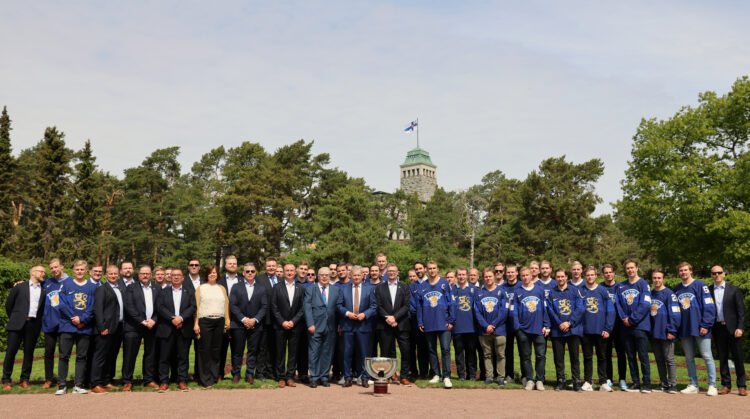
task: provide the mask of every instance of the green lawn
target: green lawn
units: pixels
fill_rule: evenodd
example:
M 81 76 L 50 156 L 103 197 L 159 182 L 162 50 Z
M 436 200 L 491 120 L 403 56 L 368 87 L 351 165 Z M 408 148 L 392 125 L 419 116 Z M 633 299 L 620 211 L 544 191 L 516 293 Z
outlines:
M 34 360 L 31 376 L 32 385 L 30 390 L 25 390 L 15 385 L 10 393 L 53 393 L 55 388 L 44 390 L 40 388 L 44 380 L 44 360 Z M 220 389 L 243 388 L 275 388 L 277 383 L 271 380 L 257 381 L 252 386 L 242 381 L 236 385 L 227 380 L 219 383 L 213 387 Z M 684 357 L 676 355 L 678 388 L 684 388 L 688 383 L 687 371 L 684 365 Z M 551 343 L 547 350 L 546 375 L 546 383 L 548 387 L 552 386 L 556 378 L 552 356 Z M 481 382 L 461 381 L 455 379 L 455 369 L 453 382 L 454 388 L 500 388 L 496 383 L 486 386 Z M 698 374 L 701 390 L 707 390 L 707 381 L 706 371 L 700 369 L 703 365 L 703 360 L 697 357 Z M 652 386 L 657 387 L 659 380 L 658 372 L 651 354 L 651 372 Z M 137 384 L 142 377 L 141 366 L 141 358 L 143 351 L 141 351 L 136 362 L 134 377 Z M 442 383 L 429 385 L 428 380 L 418 380 L 414 383 L 420 388 L 431 387 L 442 388 Z M 71 356 L 68 378 L 72 382 L 74 375 L 75 357 Z M 516 377 L 520 375 L 520 360 L 516 345 L 515 366 Z M 20 375 L 21 365 L 16 363 L 12 378 L 15 384 Z M 122 351 L 121 350 L 117 363 L 118 380 L 122 362 Z M 503 388 L 512 389 L 518 389 L 522 388 L 520 384 L 508 384 Z M 570 379 L 569 361 L 566 354 L 566 379 Z M 35 358 L 43 357 L 43 349 L 38 347 L 35 351 Z M 151 389 L 145 389 L 139 385 L 134 385 L 133 391 L 155 391 Z M 583 355 L 580 353 L 581 377 L 583 379 Z M 190 368 L 193 366 L 194 353 L 191 347 L 190 358 Z M 201 388 L 197 383 L 189 383 L 190 389 L 197 389 Z M 596 359 L 594 359 L 594 381 L 597 381 L 596 366 Z M 0 351 L 0 360 L 4 359 L 5 353 Z M 750 364 L 746 363 L 745 367 L 746 371 L 750 371 Z M 718 370 L 717 372 L 717 386 L 720 387 Z M 614 388 L 617 392 L 620 388 L 615 384 Z M 176 386 L 172 384 L 171 389 L 176 391 Z M 57 372 L 57 358 L 54 371 Z M 613 360 L 615 370 L 616 372 L 616 360 Z M 453 350 L 451 346 L 452 357 L 454 361 Z M 244 377 L 244 368 L 240 377 Z M 715 361 L 718 369 L 718 360 Z M 229 358 L 226 364 L 230 364 Z M 733 386 L 735 385 L 733 374 Z

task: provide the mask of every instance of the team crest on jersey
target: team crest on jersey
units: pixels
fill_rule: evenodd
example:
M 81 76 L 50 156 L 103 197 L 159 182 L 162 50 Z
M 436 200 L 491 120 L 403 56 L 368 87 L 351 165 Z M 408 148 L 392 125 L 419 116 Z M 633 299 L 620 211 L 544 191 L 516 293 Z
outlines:
M 471 301 L 470 297 L 466 296 L 460 296 L 458 299 L 458 310 L 466 312 L 471 311 Z
M 634 301 L 636 301 L 638 297 L 639 293 L 637 290 L 633 289 L 628 289 L 623 292 L 623 295 L 628 305 L 632 305 Z
M 57 307 L 59 304 L 59 290 L 49 292 L 48 296 L 50 303 L 51 307 Z
M 431 308 L 432 307 L 437 307 L 439 300 L 443 295 L 443 294 L 437 291 L 432 291 L 425 294 L 425 298 L 429 303 Z
M 658 312 L 659 309 L 663 306 L 663 302 L 657 299 L 656 299 L 652 301 L 651 308 L 651 316 L 656 316 Z
M 73 302 L 74 304 L 74 309 L 79 310 L 85 310 L 87 306 L 87 304 L 88 294 L 84 293 L 75 293 Z
M 594 314 L 599 312 L 599 299 L 595 297 L 587 297 L 586 300 L 586 310 L 590 313 Z
M 533 296 L 529 296 L 524 298 L 521 302 L 526 308 L 528 312 L 533 313 L 537 310 L 540 301 L 538 297 Z
M 558 310 L 561 315 L 569 315 L 572 313 L 571 304 L 570 300 L 564 299 L 560 300 L 558 300 Z
M 481 300 L 481 302 L 485 309 L 485 311 L 489 313 L 493 312 L 498 302 L 498 299 L 494 297 L 486 297 Z
M 690 309 L 692 300 L 696 299 L 695 298 L 695 295 L 691 293 L 684 293 L 680 295 L 678 299 L 682 309 L 686 310 Z

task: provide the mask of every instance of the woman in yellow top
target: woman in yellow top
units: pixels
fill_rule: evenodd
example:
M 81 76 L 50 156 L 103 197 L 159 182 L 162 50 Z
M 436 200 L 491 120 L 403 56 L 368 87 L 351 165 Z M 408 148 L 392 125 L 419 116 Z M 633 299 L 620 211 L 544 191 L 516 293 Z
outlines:
M 194 330 L 198 338 L 196 346 L 196 355 L 198 362 L 198 379 L 200 384 L 206 388 L 212 387 L 218 380 L 220 376 L 220 352 L 223 334 L 230 326 L 229 301 L 226 289 L 218 283 L 218 270 L 216 266 L 208 266 L 205 271 L 206 282 L 196 289 L 195 295 L 197 307 L 194 324 Z

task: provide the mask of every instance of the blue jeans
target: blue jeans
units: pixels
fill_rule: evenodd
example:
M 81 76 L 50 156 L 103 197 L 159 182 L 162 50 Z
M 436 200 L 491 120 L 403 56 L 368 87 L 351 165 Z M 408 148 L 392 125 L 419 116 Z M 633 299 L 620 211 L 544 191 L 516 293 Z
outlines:
M 697 387 L 698 383 L 695 359 L 695 344 L 697 343 L 701 356 L 704 360 L 708 375 L 708 386 L 716 386 L 716 370 L 711 347 L 711 341 L 709 337 L 702 337 L 688 336 L 681 338 L 683 348 L 690 382 L 690 384 Z
M 642 381 L 645 386 L 651 386 L 650 371 L 650 367 L 648 351 L 648 335 L 646 331 L 635 329 L 625 330 L 623 334 L 631 376 L 634 385 L 639 386 L 641 382 L 638 371 L 638 364 L 636 360 L 636 353 L 641 365 Z
M 427 332 L 425 333 L 427 340 L 429 355 L 430 368 L 436 372 L 441 371 L 439 364 L 438 366 L 437 349 L 437 345 L 436 341 L 439 340 L 441 353 L 442 365 L 442 378 L 450 378 L 450 363 L 451 359 L 450 352 L 451 332 L 446 330 L 447 331 L 439 331 Z

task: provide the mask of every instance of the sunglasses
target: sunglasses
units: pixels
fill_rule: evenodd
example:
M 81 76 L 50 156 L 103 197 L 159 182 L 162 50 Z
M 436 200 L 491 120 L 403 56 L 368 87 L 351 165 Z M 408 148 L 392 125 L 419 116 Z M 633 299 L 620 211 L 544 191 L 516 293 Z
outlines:
M 199 267 L 200 265 L 201 264 L 192 263 L 187 266 L 192 267 Z
M 307 274 L 307 277 L 315 277 L 315 274 Z
M 723 274 L 723 271 L 718 271 L 714 272 L 711 272 L 711 275 L 718 275 Z
M 253 270 L 244 270 L 244 273 L 254 273 L 257 271 Z
M 504 273 L 504 270 L 496 270 L 493 272 L 498 273 Z

